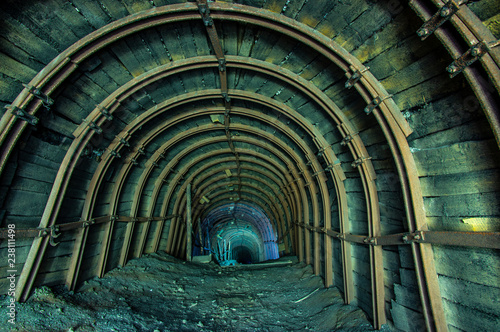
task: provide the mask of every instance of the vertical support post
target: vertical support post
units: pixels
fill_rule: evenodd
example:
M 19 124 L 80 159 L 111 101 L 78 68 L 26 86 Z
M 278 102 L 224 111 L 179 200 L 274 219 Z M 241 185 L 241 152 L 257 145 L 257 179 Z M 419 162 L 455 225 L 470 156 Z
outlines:
M 201 255 L 204 255 L 205 253 L 203 239 L 203 237 L 201 225 L 201 220 L 199 217 L 197 225 L 199 237 L 200 244 L 201 250 L 200 248 Z
M 187 205 L 186 226 L 186 259 L 189 263 L 192 259 L 192 205 L 191 198 L 192 200 L 191 189 L 191 183 L 188 183 L 186 192 L 187 198 Z

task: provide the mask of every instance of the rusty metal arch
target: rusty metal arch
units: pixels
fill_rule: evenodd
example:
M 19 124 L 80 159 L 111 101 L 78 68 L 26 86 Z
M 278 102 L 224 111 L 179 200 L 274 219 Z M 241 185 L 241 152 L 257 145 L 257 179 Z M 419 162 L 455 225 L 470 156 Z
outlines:
M 288 172 L 277 163 L 272 160 L 273 159 L 264 161 L 265 156 L 257 152 L 243 149 L 238 149 L 239 159 L 247 163 L 260 165 L 260 166 L 268 169 L 270 174 L 279 178 L 283 184 L 281 187 L 285 196 L 290 197 L 296 208 L 298 218 L 301 218 L 302 214 L 302 209 L 307 212 L 304 216 L 305 224 L 309 223 L 308 218 L 309 218 L 307 198 L 303 187 L 297 187 L 295 182 L 290 182 L 286 183 Z M 223 154 L 231 152 L 230 148 L 225 150 L 220 150 L 206 154 L 197 159 L 193 164 L 201 164 L 201 167 L 195 172 L 185 179 L 185 183 L 189 183 L 199 173 L 219 163 L 217 160 L 211 163 L 201 162 L 205 159 L 218 154 Z M 244 154 L 253 155 L 259 157 L 262 161 L 257 159 L 242 157 Z M 235 157 L 229 157 L 220 160 L 220 162 L 235 161 Z M 155 196 L 155 192 L 158 193 L 160 187 L 155 185 L 155 188 L 152 196 Z M 291 185 L 293 187 L 291 191 L 288 191 L 288 185 Z
M 75 136 L 80 136 L 85 128 L 87 126 L 80 126 L 80 128 L 78 128 L 76 132 L 79 133 Z M 109 105 L 106 106 L 110 108 L 110 112 L 112 112 L 116 108 L 118 104 L 116 103 L 115 102 L 113 106 Z M 104 106 L 102 104 L 106 104 L 108 103 L 104 102 L 99 106 L 101 107 L 95 109 L 93 113 L 96 113 L 99 108 Z M 124 137 L 119 136 L 120 140 L 124 138 L 129 136 L 129 133 L 123 135 Z M 109 98 L 105 99 L 107 100 L 111 99 L 111 103 L 113 103 L 113 100 L 117 102 L 117 99 Z M 105 120 L 101 119 L 97 120 L 98 124 L 102 123 Z M 136 91 L 137 89 L 138 88 L 133 85 L 132 86 L 134 89 L 131 90 Z M 96 115 L 96 118 L 93 119 L 95 119 L 100 117 L 99 115 Z M 182 65 L 187 65 L 186 63 L 182 63 Z M 155 75 L 158 71 L 154 71 Z M 92 118 L 92 114 L 88 116 Z M 90 129 L 87 129 L 87 133 L 88 131 Z M 129 93 L 133 93 L 131 92 L 129 91 Z M 80 242 L 82 241 L 78 241 L 76 242 Z M 110 151 L 114 151 L 114 148 L 113 150 Z M 126 88 L 122 89 L 125 90 L 125 89 Z
M 308 223 L 309 217 L 307 199 L 305 192 L 303 187 L 299 186 L 297 188 L 296 183 L 293 182 L 289 173 L 278 163 L 272 159 L 267 159 L 266 162 L 270 164 L 266 165 L 264 161 L 261 165 L 271 166 L 279 170 L 282 170 L 280 174 L 283 182 L 288 181 L 288 184 L 292 186 L 293 188 L 292 192 L 287 193 L 295 198 L 296 203 L 300 208 L 300 201 L 304 206 L 304 210 L 308 213 L 303 215 L 306 223 Z M 212 156 L 215 154 L 224 154 L 232 151 L 229 148 L 225 150 L 220 150 L 213 152 L 207 153 L 195 159 L 190 165 L 200 164 L 203 160 Z M 238 153 L 241 154 L 253 155 L 258 157 L 264 160 L 267 156 L 255 151 L 244 149 L 237 149 Z M 194 177 L 195 173 L 188 178 L 184 181 L 187 182 Z M 209 168 L 209 165 L 203 164 L 199 171 L 203 170 L 205 166 Z M 154 186 L 157 193 L 159 190 L 159 186 Z M 250 162 L 258 162 L 258 160 L 254 160 Z M 286 185 L 281 188 L 286 189 Z M 234 160 L 234 157 L 229 157 L 233 160 Z M 245 159 L 240 157 L 242 161 Z
M 210 191 L 218 188 L 219 183 L 221 180 L 232 179 L 224 175 L 218 177 L 212 178 L 205 183 L 201 184 L 205 180 L 216 174 L 221 172 L 224 167 L 222 167 L 202 175 L 204 176 L 199 181 L 199 186 L 196 194 L 193 198 L 194 205 L 192 211 L 196 211 L 199 206 L 203 207 L 205 206 L 195 203 L 204 196 L 207 196 Z M 274 194 L 274 196 L 265 195 L 268 197 L 269 201 L 275 204 L 279 202 L 282 206 L 288 220 L 296 219 L 294 215 L 292 219 L 292 209 L 288 210 L 289 206 L 283 199 L 275 188 L 268 184 L 260 177 L 242 173 L 239 177 L 244 178 L 252 179 L 267 186 Z M 186 197 L 183 191 L 181 189 L 181 195 L 176 196 L 179 202 L 174 205 L 178 207 L 185 205 Z M 193 220 L 197 221 L 198 214 L 204 213 L 202 211 L 198 212 L 193 212 Z M 233 180 L 230 180 L 230 185 L 239 184 Z M 274 201 L 272 197 L 276 197 L 279 201 Z M 247 167 L 243 167 L 242 165 L 241 169 L 250 169 Z M 174 215 L 177 211 L 174 207 Z M 223 183 L 224 187 L 229 184 Z M 266 195 L 266 192 L 262 193 Z M 184 213 L 181 215 L 185 215 L 185 211 Z
M 299 177 L 298 176 L 298 172 L 294 171 L 295 167 L 289 161 L 288 163 L 286 158 L 278 151 L 273 151 L 271 147 L 266 143 L 261 142 L 251 138 L 238 137 L 233 139 L 236 141 L 240 141 L 253 144 L 261 147 L 278 156 L 282 160 L 283 160 L 288 167 L 291 168 L 295 178 Z M 166 205 L 169 199 L 169 194 L 166 194 L 164 201 L 164 206 L 162 209 L 162 214 L 166 213 Z M 224 137 L 218 137 L 218 139 L 212 137 L 211 142 L 225 141 L 227 139 Z M 298 156 L 294 157 L 294 159 L 300 166 L 304 167 L 305 165 L 300 162 Z M 169 192 L 173 190 L 173 186 L 169 186 Z M 180 178 L 181 172 L 175 177 Z M 174 183 L 180 179 L 178 179 L 171 181 Z M 294 156 L 290 151 L 287 152 Z M 308 175 L 308 171 L 306 171 L 305 174 Z M 213 128 L 215 130 L 219 128 Z M 286 147 L 284 150 L 287 151 Z
M 422 201 L 418 181 L 410 166 L 414 164 L 403 134 L 399 132 L 395 135 L 395 128 L 398 123 L 388 115 L 392 115 L 385 111 L 390 110 L 389 102 L 384 102 L 379 106 L 383 115 L 378 114 L 378 110 L 374 113 L 381 124 L 387 137 L 396 162 L 402 182 L 408 218 L 409 228 L 412 231 L 416 229 L 426 229 L 425 221 L 421 201 Z M 436 294 L 430 292 L 429 284 L 436 284 L 435 270 L 433 266 L 431 249 L 429 245 L 423 244 L 414 244 L 412 247 L 416 260 L 417 273 L 422 301 L 426 310 L 430 305 L 430 309 L 425 312 L 425 315 L 428 326 L 432 328 L 432 317 L 442 317 L 440 310 L 440 300 Z M 371 96 L 384 96 L 376 92 L 382 89 L 375 84 L 365 89 L 359 86 L 356 87 L 367 101 L 371 100 Z M 52 67 L 56 73 L 56 64 L 62 67 L 69 63 L 69 58 L 64 58 L 64 61 L 55 61 Z M 221 4 L 214 4 L 214 6 L 220 10 L 224 9 Z M 32 260 L 34 255 L 39 255 L 38 250 L 30 256 Z M 312 36 L 320 41 L 322 37 L 318 35 Z M 256 17 L 258 13 L 249 11 Z M 286 21 L 286 18 L 280 19 L 280 22 Z M 74 64 L 70 64 L 69 66 L 74 68 Z M 25 101 L 24 98 L 20 98 L 20 101 Z M 68 166 L 74 161 L 70 160 Z M 440 321 L 438 318 L 433 321 Z M 424 302 L 429 298 L 429 302 Z M 40 79 L 35 82 L 39 83 Z M 77 56 L 74 60 L 78 60 Z M 39 248 L 39 244 L 35 245 Z M 300 25 L 295 22 L 295 25 Z
M 299 190 L 294 190 L 296 194 L 294 196 L 298 204 L 301 200 L 304 205 L 304 211 L 308 211 L 308 206 L 307 201 L 304 189 L 299 186 L 298 188 Z M 268 159 L 267 162 L 270 162 L 273 166 L 282 171 L 281 175 L 291 183 L 291 185 L 295 187 L 295 183 L 291 179 L 289 172 L 287 170 L 283 169 L 281 165 L 272 159 Z M 200 156 L 195 159 L 195 160 L 188 164 L 188 167 L 201 163 L 201 161 L 213 155 L 213 152 Z M 249 155 L 254 155 L 264 159 L 266 156 L 260 153 L 251 150 L 241 149 L 237 149 L 238 153 L 246 153 Z M 165 194 L 164 202 L 170 201 L 170 197 L 173 193 L 173 186 L 168 187 L 170 190 Z M 172 182 L 176 183 L 180 181 L 181 173 L 178 173 Z M 167 249 L 169 249 L 171 244 L 171 239 L 174 233 L 170 234 L 169 232 L 169 239 Z M 304 215 L 304 219 L 308 224 L 309 217 L 308 213 Z M 166 214 L 166 206 L 165 203 L 162 210 L 162 214 Z M 228 149 L 226 150 L 218 151 L 218 153 L 225 153 L 232 150 Z M 193 173 L 186 181 L 193 178 L 196 173 Z M 298 191 L 300 190 L 301 194 L 301 198 L 298 197 Z M 172 223 L 176 223 L 177 219 L 173 219 Z M 224 141 L 223 136 L 219 141 Z M 164 172 L 168 171 L 168 169 L 165 169 Z

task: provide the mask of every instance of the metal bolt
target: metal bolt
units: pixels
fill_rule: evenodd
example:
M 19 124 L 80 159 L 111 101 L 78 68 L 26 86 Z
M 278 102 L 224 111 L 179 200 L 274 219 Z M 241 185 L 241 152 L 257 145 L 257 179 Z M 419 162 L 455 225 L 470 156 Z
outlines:
M 429 30 L 425 28 L 422 28 L 418 30 L 417 33 L 418 36 L 421 37 L 427 36 L 429 34 Z
M 403 242 L 407 243 L 409 238 L 408 235 L 404 235 L 402 238 Z
M 414 239 L 418 241 L 419 240 L 421 239 L 421 236 L 418 234 L 414 236 Z
M 458 71 L 458 68 L 453 64 L 451 65 L 446 68 L 447 72 L 452 73 L 456 73 L 454 72 Z
M 476 57 L 482 54 L 482 49 L 480 47 L 476 46 L 475 46 L 471 48 L 471 55 L 475 57 Z
M 442 17 L 446 17 L 450 15 L 452 12 L 452 10 L 451 9 L 447 7 L 443 7 L 440 12 L 440 14 Z

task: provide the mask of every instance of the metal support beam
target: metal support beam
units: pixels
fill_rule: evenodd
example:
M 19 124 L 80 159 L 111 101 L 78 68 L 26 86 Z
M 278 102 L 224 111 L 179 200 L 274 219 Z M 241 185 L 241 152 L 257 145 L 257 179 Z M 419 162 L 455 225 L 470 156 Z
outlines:
M 186 195 L 187 199 L 186 206 L 186 259 L 189 263 L 192 259 L 192 204 L 191 200 L 192 198 L 191 187 L 191 183 L 187 183 Z

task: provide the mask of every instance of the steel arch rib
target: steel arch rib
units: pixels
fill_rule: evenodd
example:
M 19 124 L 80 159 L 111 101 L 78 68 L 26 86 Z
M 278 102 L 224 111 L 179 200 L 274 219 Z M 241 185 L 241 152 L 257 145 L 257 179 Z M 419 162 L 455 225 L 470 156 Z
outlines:
M 399 153 L 403 156 L 401 161 L 397 163 L 400 176 L 404 178 L 402 182 L 405 201 L 408 207 L 407 212 L 409 225 L 411 229 L 426 229 L 423 208 L 423 200 L 420 194 L 420 188 L 418 182 L 418 178 L 414 170 L 414 161 L 409 151 L 409 147 L 405 140 L 401 141 L 399 135 L 391 136 L 397 131 L 404 135 L 402 127 L 398 130 L 396 126 L 401 126 L 401 122 L 398 122 L 393 118 L 397 112 L 392 112 L 394 107 L 389 100 L 380 104 L 380 111 L 383 118 L 388 122 L 388 126 L 390 130 L 388 140 L 395 140 L 396 144 L 391 144 L 391 149 L 395 157 Z M 437 284 L 432 256 L 429 254 L 430 247 L 426 245 L 413 246 L 416 261 L 416 265 L 422 301 L 425 308 L 431 307 L 425 313 L 426 319 L 428 323 L 432 321 L 440 321 L 443 317 L 440 298 L 435 294 L 430 294 L 431 283 L 434 289 L 438 289 Z M 99 45 L 95 44 L 93 48 L 89 46 L 95 37 L 101 38 L 109 29 L 111 31 L 119 26 L 125 30 L 125 26 L 130 23 L 143 20 L 149 16 L 154 16 L 157 21 L 160 21 L 158 12 L 153 13 L 147 12 L 130 18 L 120 20 L 120 24 L 112 24 L 105 29 L 104 28 L 93 34 L 86 39 L 85 47 L 91 50 L 87 53 L 82 51 L 79 57 L 74 57 L 74 61 L 82 61 L 87 56 L 95 52 Z M 370 95 L 385 95 L 377 92 L 384 92 L 383 88 L 368 74 L 368 78 L 363 78 L 356 87 L 367 101 Z M 287 18 L 278 18 L 267 13 L 251 11 L 246 7 L 235 5 L 228 9 L 225 4 L 213 4 L 220 11 L 233 11 L 240 10 L 270 21 L 277 20 L 281 23 L 291 24 L 292 20 L 287 21 Z M 63 76 L 67 76 L 76 67 L 68 59 L 71 52 L 67 52 L 58 59 L 50 64 L 51 72 L 58 72 L 59 69 L 70 63 Z M 325 43 L 336 56 L 340 55 L 344 60 L 348 59 L 356 65 L 360 65 L 351 55 L 344 51 L 339 53 L 339 49 L 335 49 L 336 46 L 330 41 L 326 42 L 323 37 L 318 34 L 313 34 L 312 38 L 321 43 Z M 45 74 L 37 76 L 32 85 L 51 91 L 50 85 L 45 82 L 50 81 L 51 75 L 47 78 Z M 9 145 L 2 155 L 2 159 L 1 170 L 5 166 L 5 161 L 10 153 L 12 146 L 16 143 L 18 135 L 13 135 L 13 139 L 9 141 Z M 14 121 L 8 117 L 2 119 L 2 128 L 7 128 L 4 133 L 10 133 L 10 129 Z M 20 95 L 14 104 L 23 105 L 30 102 L 30 97 L 26 97 L 27 92 L 23 91 L 24 97 Z M 35 253 L 30 253 L 29 257 L 29 261 L 34 261 L 40 247 L 45 247 L 45 245 L 39 243 L 35 245 Z M 295 29 L 309 31 L 307 28 L 296 22 L 288 27 Z M 24 292 L 24 285 L 27 281 L 26 276 L 23 276 L 20 289 Z M 23 129 L 24 123 L 16 128 L 18 134 Z M 221 18 L 230 19 L 229 15 L 217 14 Z M 155 22 L 150 22 L 142 28 L 153 26 Z M 336 63 L 347 72 L 347 67 L 343 66 L 340 62 Z M 38 103 L 30 112 L 34 113 L 39 105 Z M 106 41 L 101 41 L 102 45 L 106 45 Z M 141 30 L 136 25 L 135 30 Z M 31 276 L 31 267 L 29 267 L 29 273 Z M 6 142 L 3 138 L 1 142 Z M 173 8 L 169 6 L 169 10 Z M 42 249 L 42 257 L 44 249 Z M 424 265 L 423 270 L 421 265 Z M 310 41 L 306 39 L 305 42 Z

